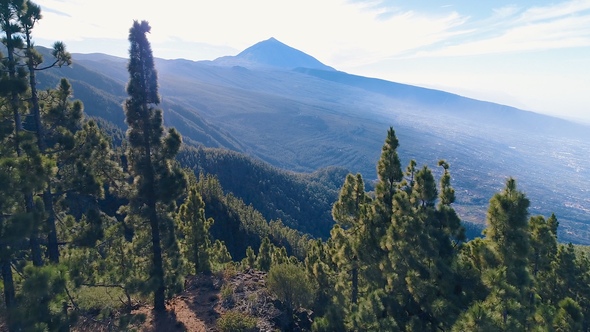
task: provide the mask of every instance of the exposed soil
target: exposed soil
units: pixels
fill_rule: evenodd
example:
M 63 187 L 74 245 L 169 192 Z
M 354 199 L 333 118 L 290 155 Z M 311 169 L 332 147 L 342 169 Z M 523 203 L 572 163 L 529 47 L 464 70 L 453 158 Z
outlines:
M 300 310 L 295 313 L 294 321 L 289 320 L 284 311 L 283 305 L 268 292 L 265 281 L 266 273 L 254 269 L 225 276 L 212 274 L 186 277 L 185 290 L 180 294 L 167 302 L 167 312 L 157 315 L 153 312 L 152 307 L 144 304 L 137 304 L 131 315 L 116 315 L 108 320 L 99 321 L 89 316 L 84 315 L 79 318 L 75 326 L 70 327 L 72 332 L 105 332 L 118 331 L 124 328 L 117 326 L 121 317 L 133 320 L 124 329 L 146 332 L 175 332 L 179 331 L 212 332 L 220 331 L 217 327 L 217 322 L 227 311 L 236 311 L 256 319 L 256 328 L 250 331 L 270 332 L 281 331 L 309 331 L 311 327 L 311 312 L 307 310 Z M 3 317 L 0 316 L 0 332 L 7 331 Z
M 185 285 L 185 291 L 167 302 L 167 313 L 155 316 L 150 306 L 143 305 L 132 311 L 135 317 L 146 317 L 139 322 L 131 325 L 127 328 L 148 332 L 161 332 L 191 331 L 202 332 L 219 331 L 216 325 L 217 321 L 227 311 L 238 311 L 256 318 L 257 322 L 255 331 L 267 332 L 274 331 L 300 331 L 305 330 L 310 326 L 309 312 L 300 313 L 298 322 L 290 325 L 282 309 L 281 303 L 272 297 L 267 290 L 265 281 L 266 273 L 260 271 L 251 270 L 244 272 L 239 272 L 231 276 L 209 275 L 188 276 Z M 73 331 L 109 331 L 109 327 L 104 324 L 82 318 Z

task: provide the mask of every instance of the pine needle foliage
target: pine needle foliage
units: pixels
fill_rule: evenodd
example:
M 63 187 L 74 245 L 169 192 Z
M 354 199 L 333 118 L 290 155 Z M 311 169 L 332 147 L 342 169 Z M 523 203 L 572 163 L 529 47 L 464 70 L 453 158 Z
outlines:
M 181 144 L 181 137 L 175 129 L 171 128 L 164 134 L 162 111 L 156 107 L 160 103 L 157 78 L 151 47 L 146 35 L 152 29 L 147 21 L 135 21 L 129 33 L 130 44 L 128 69 L 130 78 L 127 87 L 128 98 L 125 102 L 126 121 L 129 127 L 127 134 L 129 145 L 126 153 L 129 164 L 129 171 L 133 179 L 133 184 L 128 196 L 129 204 L 122 212 L 126 212 L 126 222 L 141 230 L 145 224 L 149 225 L 149 241 L 142 243 L 151 247 L 151 264 L 146 285 L 154 295 L 154 310 L 165 311 L 165 293 L 167 286 L 165 282 L 171 278 L 165 274 L 165 258 L 174 268 L 180 262 L 178 245 L 175 235 L 174 223 L 170 213 L 174 211 L 176 199 L 180 197 L 186 186 L 184 174 L 173 162 Z

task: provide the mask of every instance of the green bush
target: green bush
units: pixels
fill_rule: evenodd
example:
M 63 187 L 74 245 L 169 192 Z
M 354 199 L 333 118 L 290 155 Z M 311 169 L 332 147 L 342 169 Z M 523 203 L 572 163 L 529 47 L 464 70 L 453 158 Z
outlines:
M 224 284 L 221 288 L 221 297 L 222 301 L 228 301 L 232 299 L 233 297 L 234 292 L 234 288 L 230 285 L 228 284 Z
M 77 300 L 77 304 L 80 309 L 85 312 L 100 312 L 99 320 L 103 316 L 110 316 L 111 312 L 119 310 L 124 306 L 120 299 L 126 299 L 125 294 L 123 290 L 119 288 L 91 287 L 82 287 L 75 291 Z
M 309 306 L 312 302 L 314 295 L 314 285 L 307 279 L 304 269 L 298 266 L 291 264 L 280 264 L 271 267 L 267 277 L 267 288 L 274 293 L 277 297 L 286 307 L 290 313 L 299 308 Z
M 217 326 L 221 332 L 244 332 L 255 331 L 256 327 L 257 319 L 249 315 L 236 311 L 228 311 L 219 318 L 217 322 Z

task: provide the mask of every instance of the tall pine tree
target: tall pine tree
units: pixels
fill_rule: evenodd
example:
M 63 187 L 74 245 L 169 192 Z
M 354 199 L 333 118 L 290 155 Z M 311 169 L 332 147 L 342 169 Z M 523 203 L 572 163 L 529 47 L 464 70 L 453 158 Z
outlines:
M 65 49 L 64 43 L 56 42 L 52 54 L 55 58 L 54 63 L 41 67 L 44 59 L 39 52 L 34 48 L 34 44 L 32 38 L 32 32 L 37 22 L 42 18 L 40 6 L 30 1 L 26 1 L 24 11 L 18 13 L 18 19 L 24 38 L 24 46 L 26 58 L 26 66 L 28 71 L 30 95 L 29 104 L 29 108 L 34 121 L 34 128 L 36 135 L 38 148 L 41 154 L 45 154 L 48 146 L 46 131 L 42 118 L 37 86 L 36 72 L 58 66 L 67 65 L 71 64 L 71 56 Z M 54 199 L 51 185 L 51 181 L 47 181 L 46 187 L 43 192 L 43 199 L 47 218 L 45 222 L 47 230 L 48 255 L 51 262 L 55 263 L 59 263 L 59 250 L 57 237 L 56 220 L 56 214 L 54 208 Z M 79 108 L 81 115 L 81 105 Z
M 164 268 L 163 247 L 168 255 L 179 254 L 174 234 L 174 224 L 170 214 L 176 199 L 180 197 L 186 185 L 184 175 L 179 169 L 174 167 L 173 162 L 181 143 L 181 137 L 174 128 L 164 134 L 162 111 L 156 108 L 160 102 L 157 78 L 151 47 L 146 35 L 152 29 L 147 21 L 135 21 L 129 33 L 130 48 L 128 70 L 130 77 L 127 87 L 129 98 L 125 101 L 126 121 L 129 127 L 127 134 L 129 145 L 126 153 L 129 161 L 129 170 L 133 178 L 133 187 L 129 195 L 126 220 L 137 226 L 147 222 L 151 232 L 151 265 L 147 284 L 154 295 L 154 310 L 160 312 L 165 311 L 166 278 Z
M 33 154 L 35 159 L 38 163 L 43 163 L 39 155 L 37 149 L 33 149 L 30 145 L 31 135 L 25 131 L 23 125 L 22 114 L 26 108 L 22 101 L 24 100 L 23 93 L 27 90 L 26 73 L 20 65 L 21 57 L 20 51 L 23 47 L 22 33 L 23 29 L 18 19 L 25 14 L 26 9 L 25 0 L 6 0 L 0 2 L 0 28 L 5 35 L 2 41 L 6 49 L 6 57 L 3 58 L 4 71 L 9 74 L 3 80 L 3 84 L 2 89 L 5 89 L 7 94 L 7 106 L 12 112 L 13 118 L 14 132 L 12 142 L 17 157 L 21 157 L 24 154 Z M 31 251 L 31 257 L 34 265 L 39 266 L 43 264 L 41 247 L 38 232 L 39 220 L 35 220 L 36 225 L 31 229 L 29 236 L 29 243 Z M 32 191 L 23 191 L 25 211 L 30 214 L 34 214 L 34 195 Z
M 333 205 L 332 214 L 334 219 L 338 225 L 332 231 L 337 254 L 335 260 L 342 271 L 347 277 L 346 283 L 350 282 L 351 288 L 350 299 L 350 303 L 357 304 L 358 300 L 359 286 L 359 270 L 361 263 L 363 245 L 365 241 L 366 227 L 367 209 L 371 201 L 368 195 L 365 193 L 364 182 L 360 174 L 354 175 L 348 174 L 342 187 L 338 201 Z M 340 232 L 340 236 L 335 235 Z
M 485 330 L 492 329 L 500 331 L 526 330 L 530 304 L 531 277 L 528 267 L 530 240 L 528 218 L 528 208 L 530 203 L 523 192 L 516 189 L 516 182 L 513 178 L 509 178 L 503 191 L 494 195 L 490 201 L 487 217 L 488 226 L 484 232 L 486 244 L 490 250 L 490 254 L 484 256 L 486 268 L 481 271 L 481 278 L 487 294 L 485 299 L 473 303 L 470 307 L 459 319 L 454 326 L 454 330 L 461 331 Z

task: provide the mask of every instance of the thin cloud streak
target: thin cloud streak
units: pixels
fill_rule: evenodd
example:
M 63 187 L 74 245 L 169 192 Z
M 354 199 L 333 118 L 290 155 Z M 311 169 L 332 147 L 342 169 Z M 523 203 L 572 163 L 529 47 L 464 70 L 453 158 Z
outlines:
M 562 4 L 543 7 L 536 7 L 525 10 L 522 14 L 517 15 L 518 9 L 514 7 L 505 7 L 495 10 L 491 19 L 478 22 L 469 22 L 469 26 L 473 27 L 472 33 L 454 40 L 452 38 L 446 41 L 452 44 L 431 50 L 418 50 L 411 56 L 420 57 L 467 56 L 517 52 L 525 52 L 576 47 L 585 47 L 590 46 L 590 1 L 571 1 Z M 490 21 L 493 21 L 493 29 L 490 29 Z
M 47 13 L 52 13 L 60 16 L 67 17 L 72 17 L 69 14 L 51 7 L 41 6 L 42 10 L 42 12 Z
M 389 58 L 393 55 L 406 54 L 411 51 L 443 42 L 467 32 L 456 28 L 462 27 L 468 18 L 453 12 L 445 16 L 434 17 L 421 14 L 414 11 L 397 12 L 387 20 L 372 21 L 371 31 L 380 33 L 360 35 L 353 41 L 347 43 L 348 48 L 339 52 L 339 56 L 332 55 L 331 59 L 335 60 L 340 66 L 357 66 Z M 387 36 L 386 41 L 383 40 L 383 36 Z
M 522 16 L 521 19 L 522 22 L 532 22 L 551 19 L 562 17 L 564 16 L 577 14 L 584 11 L 590 10 L 590 0 L 573 0 L 567 2 L 549 6 L 543 7 L 533 7 L 525 12 Z

